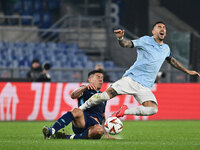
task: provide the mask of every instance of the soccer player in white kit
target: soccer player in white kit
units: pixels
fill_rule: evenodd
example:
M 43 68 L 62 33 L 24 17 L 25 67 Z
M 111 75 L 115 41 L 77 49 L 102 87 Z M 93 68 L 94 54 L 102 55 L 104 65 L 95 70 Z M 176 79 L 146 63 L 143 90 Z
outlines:
M 166 35 L 166 27 L 164 22 L 161 21 L 154 23 L 152 31 L 153 36 L 144 36 L 136 40 L 129 40 L 124 38 L 125 31 L 121 29 L 114 30 L 115 35 L 118 39 L 119 43 L 122 47 L 126 47 L 130 48 L 135 47 L 137 48 L 137 59 L 133 65 L 127 70 L 121 79 L 115 82 L 104 92 L 95 94 L 82 105 L 79 107 L 82 111 L 94 105 L 96 105 L 103 101 L 106 101 L 118 95 L 126 94 L 135 96 L 135 98 L 141 105 L 133 108 L 129 108 L 125 105 L 122 106 L 119 111 L 113 114 L 112 116 L 121 117 L 125 115 L 131 115 L 146 116 L 155 114 L 158 110 L 158 104 L 156 99 L 154 95 L 151 91 L 151 89 L 161 66 L 165 60 L 170 64 L 177 69 L 182 71 L 190 75 L 197 75 L 200 77 L 199 73 L 195 71 L 191 71 L 183 67 L 174 57 L 170 56 L 170 49 L 168 45 L 162 42 Z

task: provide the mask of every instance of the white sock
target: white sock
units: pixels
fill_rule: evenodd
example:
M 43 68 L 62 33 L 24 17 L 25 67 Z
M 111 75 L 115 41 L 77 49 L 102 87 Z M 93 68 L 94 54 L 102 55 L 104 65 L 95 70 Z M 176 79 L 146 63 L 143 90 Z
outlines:
M 54 128 L 50 128 L 52 129 L 52 135 L 56 134 L 55 133 L 55 129 Z
M 147 107 L 141 106 L 137 106 L 137 107 L 126 109 L 124 114 L 127 115 L 132 115 L 143 116 L 147 116 L 152 115 L 157 113 L 158 109 L 153 107 Z
M 70 139 L 74 139 L 74 136 L 76 135 L 72 135 L 71 134 Z
M 109 94 L 108 96 L 107 92 L 102 92 L 104 93 L 97 93 L 90 97 L 84 104 L 79 107 L 79 109 L 83 110 L 84 112 L 84 110 L 100 103 L 104 101 L 106 101 L 110 99 Z

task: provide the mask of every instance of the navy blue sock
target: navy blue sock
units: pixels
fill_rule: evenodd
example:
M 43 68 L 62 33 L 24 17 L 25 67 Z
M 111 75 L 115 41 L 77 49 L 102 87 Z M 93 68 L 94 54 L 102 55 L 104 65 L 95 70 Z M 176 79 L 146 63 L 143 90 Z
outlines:
M 68 125 L 71 121 L 72 123 L 72 121 L 74 118 L 71 112 L 70 111 L 66 113 L 57 120 L 52 127 L 53 128 L 55 129 L 55 133 L 56 132 L 61 129 Z
M 88 139 L 88 133 L 89 129 L 86 129 L 83 133 L 79 134 L 76 134 L 73 139 Z

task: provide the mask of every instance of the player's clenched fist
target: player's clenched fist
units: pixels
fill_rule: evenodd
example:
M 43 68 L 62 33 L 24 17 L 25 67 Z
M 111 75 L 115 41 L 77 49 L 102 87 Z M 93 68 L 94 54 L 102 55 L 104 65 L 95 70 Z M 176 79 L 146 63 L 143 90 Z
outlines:
M 114 31 L 114 32 L 117 38 L 119 38 L 119 39 L 123 37 L 125 32 L 125 30 L 119 29 L 115 30 Z

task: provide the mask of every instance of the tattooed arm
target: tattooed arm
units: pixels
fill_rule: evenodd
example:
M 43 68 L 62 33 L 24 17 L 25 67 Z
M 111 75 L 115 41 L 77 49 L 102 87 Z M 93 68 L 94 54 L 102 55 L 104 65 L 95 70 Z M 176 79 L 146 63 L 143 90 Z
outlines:
M 191 71 L 185 68 L 173 57 L 167 57 L 166 59 L 169 64 L 170 64 L 175 68 L 190 75 L 198 75 L 200 78 L 200 74 L 199 73 L 195 71 Z
M 89 85 L 83 85 L 80 87 L 74 90 L 71 94 L 71 98 L 74 99 L 75 99 L 81 96 L 83 92 L 87 89 L 91 89 L 96 90 L 98 89 L 91 83 L 87 84 Z
M 83 92 L 87 89 L 87 86 L 85 85 L 82 86 L 74 90 L 71 94 L 71 98 L 74 99 L 75 99 L 81 96 Z
M 134 47 L 134 46 L 131 40 L 126 39 L 122 36 L 124 36 L 124 32 L 126 31 L 119 29 L 115 30 L 114 31 L 114 32 L 117 38 L 118 38 L 119 44 L 122 46 L 120 47 L 124 47 L 129 48 Z
M 118 39 L 119 43 L 121 46 L 122 47 L 130 48 L 134 47 L 134 46 L 131 40 L 130 40 L 123 38 L 122 40 Z

